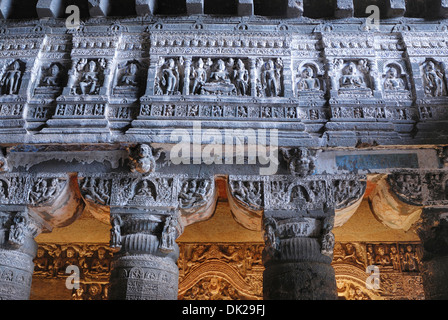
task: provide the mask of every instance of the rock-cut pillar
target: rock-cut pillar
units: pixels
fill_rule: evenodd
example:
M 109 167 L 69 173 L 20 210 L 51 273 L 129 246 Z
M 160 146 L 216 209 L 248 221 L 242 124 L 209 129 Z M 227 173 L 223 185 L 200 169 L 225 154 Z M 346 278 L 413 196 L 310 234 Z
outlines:
M 27 209 L 22 209 L 21 211 L 4 213 L 0 213 L 0 300 L 28 300 L 30 295 L 31 285 L 34 268 L 33 260 L 37 252 L 37 244 L 34 239 L 42 230 L 42 225 L 29 215 Z
M 331 231 L 333 225 L 334 211 L 323 213 L 320 218 L 300 217 L 264 218 L 264 234 L 266 246 L 264 251 L 263 258 L 265 268 L 263 281 L 264 299 L 275 300 L 332 300 L 337 299 L 335 274 L 331 265 L 334 242 L 334 237 Z
M 422 213 L 421 220 L 418 225 L 418 233 L 422 242 L 423 250 L 421 259 L 421 263 L 423 286 L 426 300 L 448 300 L 448 209 L 432 208 L 425 208 Z
M 111 246 L 120 250 L 114 255 L 113 268 L 110 280 L 110 299 L 115 300 L 177 300 L 178 290 L 178 272 L 177 261 L 179 254 L 179 248 L 175 241 L 182 231 L 176 214 L 169 212 L 117 213 L 111 212 Z

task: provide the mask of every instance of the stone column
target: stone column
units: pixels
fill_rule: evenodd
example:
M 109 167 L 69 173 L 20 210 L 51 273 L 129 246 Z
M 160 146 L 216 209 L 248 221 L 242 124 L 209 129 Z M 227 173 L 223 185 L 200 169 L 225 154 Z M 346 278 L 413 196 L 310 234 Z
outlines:
M 179 255 L 179 250 L 175 241 L 182 232 L 182 227 L 178 220 L 178 215 L 172 212 L 151 211 L 145 212 L 133 212 L 125 209 L 111 211 L 111 246 L 120 250 L 114 255 L 113 268 L 110 280 L 110 299 L 115 300 L 177 300 L 178 288 L 178 268 L 176 263 Z
M 448 208 L 441 209 L 439 208 L 425 208 L 422 213 L 421 220 L 418 225 L 417 232 L 422 242 L 423 250 L 421 258 L 421 266 L 424 290 L 426 300 L 448 300 L 448 212 Z
M 135 173 L 103 174 L 88 174 L 79 177 L 80 190 L 90 210 L 99 212 L 95 216 L 101 220 L 110 211 L 111 232 L 110 246 L 116 250 L 113 258 L 110 285 L 109 297 L 113 300 L 176 300 L 178 293 L 178 268 L 176 264 L 180 252 L 175 241 L 182 234 L 184 227 L 190 224 L 207 219 L 213 214 L 217 197 L 212 177 L 189 177 L 185 175 L 165 174 L 155 172 L 159 165 L 157 162 L 162 152 L 147 145 L 138 145 L 129 149 L 129 170 Z
M 30 216 L 26 208 L 17 208 L 17 211 L 7 212 L 0 212 L 0 300 L 25 300 L 29 299 L 34 268 L 33 260 L 37 252 L 37 244 L 34 239 L 42 230 L 42 225 L 34 218 Z
M 265 176 L 229 176 L 228 187 L 229 202 L 236 221 L 251 230 L 262 229 L 264 233 L 265 248 L 263 254 L 263 262 L 265 267 L 263 283 L 263 294 L 265 300 L 328 300 L 337 298 L 335 273 L 331 265 L 335 240 L 332 231 L 334 225 L 336 209 L 355 207 L 365 192 L 366 182 L 356 175 L 311 175 L 314 170 L 315 153 L 305 148 L 281 149 L 282 153 L 291 175 Z M 256 221 L 262 221 L 261 225 Z
M 75 189 L 77 185 L 76 175 L 66 174 L 47 174 L 31 175 L 19 173 L 1 173 L 0 178 L 0 288 L 0 300 L 7 299 L 25 300 L 29 298 L 34 267 L 33 260 L 37 252 L 37 244 L 34 239 L 38 235 L 44 230 L 49 231 L 56 227 L 65 227 L 77 219 L 83 210 L 84 206 Z
M 279 217 L 275 217 L 266 212 L 264 220 L 264 236 L 266 245 L 263 255 L 263 259 L 265 267 L 263 285 L 263 291 L 264 299 L 274 300 L 337 300 L 335 273 L 331 265 L 334 242 L 334 236 L 331 232 L 334 219 L 334 210 L 320 212 L 314 217 L 299 216 L 294 212 L 287 213 Z

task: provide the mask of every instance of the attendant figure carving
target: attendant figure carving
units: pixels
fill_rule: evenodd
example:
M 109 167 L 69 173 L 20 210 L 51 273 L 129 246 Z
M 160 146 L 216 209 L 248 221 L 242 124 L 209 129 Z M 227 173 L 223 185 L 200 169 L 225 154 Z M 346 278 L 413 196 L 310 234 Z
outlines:
M 166 64 L 166 66 L 162 71 L 162 78 L 161 80 L 162 84 L 165 88 L 165 94 L 170 95 L 177 94 L 179 85 L 178 81 L 179 77 L 179 72 L 175 62 L 174 59 L 169 59 Z
M 425 93 L 434 97 L 444 96 L 447 94 L 445 85 L 444 81 L 444 77 L 442 72 L 436 68 L 436 66 L 433 61 L 428 61 L 424 67 L 424 72 L 423 77 L 425 84 Z
M 202 86 L 206 83 L 207 77 L 207 72 L 205 68 L 204 67 L 204 63 L 201 57 L 198 61 L 198 67 L 194 70 L 192 74 L 194 79 L 192 91 L 192 94 L 201 94 L 202 88 Z
M 1 89 L 1 94 L 4 95 L 13 95 L 18 93 L 20 84 L 22 77 L 21 65 L 18 61 L 14 61 L 8 68 L 8 69 L 3 76 L 0 81 Z
M 279 70 L 275 68 L 275 64 L 273 60 L 269 60 L 265 65 L 265 69 L 262 74 L 262 83 L 267 97 L 277 97 L 279 92 L 279 87 L 278 83 L 280 76 L 280 72 Z
M 237 94 L 239 95 L 243 95 L 243 96 L 247 94 L 249 87 L 249 83 L 248 85 L 249 79 L 249 74 L 248 70 L 246 70 L 245 66 L 242 60 L 238 58 L 237 64 L 237 68 L 234 72 L 234 78 L 235 78 Z

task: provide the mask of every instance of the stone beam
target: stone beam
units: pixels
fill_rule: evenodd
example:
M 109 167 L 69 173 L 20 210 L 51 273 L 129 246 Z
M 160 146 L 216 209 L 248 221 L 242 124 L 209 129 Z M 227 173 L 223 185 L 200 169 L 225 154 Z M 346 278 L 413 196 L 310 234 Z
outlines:
M 438 11 L 440 15 L 440 17 L 444 18 L 448 18 L 448 0 L 440 0 L 440 7 Z
M 13 0 L 0 0 L 0 18 L 3 19 L 7 19 L 9 16 L 12 10 L 12 4 Z
M 250 16 L 254 15 L 254 4 L 253 0 L 238 0 L 238 16 Z
M 135 0 L 135 4 L 136 10 L 137 15 L 142 16 L 147 14 L 150 15 L 154 15 L 155 12 L 157 8 L 157 0 Z
M 189 15 L 204 14 L 204 0 L 186 0 L 186 6 L 187 14 Z
M 89 12 L 92 17 L 99 16 L 106 16 L 110 13 L 111 7 L 111 1 L 109 0 L 90 0 L 88 1 L 89 7 Z
M 39 18 L 59 18 L 63 16 L 65 8 L 64 3 L 62 0 L 39 0 L 37 3 L 36 8 L 37 14 Z
M 406 5 L 405 0 L 388 0 L 387 2 L 386 0 L 387 10 L 387 16 L 390 17 L 403 17 L 406 11 Z
M 287 18 L 297 18 L 302 17 L 303 13 L 303 0 L 288 0 L 287 9 L 287 13 L 286 11 Z
M 354 13 L 354 5 L 353 0 L 336 0 L 335 5 L 335 17 L 338 18 L 348 18 L 353 17 Z

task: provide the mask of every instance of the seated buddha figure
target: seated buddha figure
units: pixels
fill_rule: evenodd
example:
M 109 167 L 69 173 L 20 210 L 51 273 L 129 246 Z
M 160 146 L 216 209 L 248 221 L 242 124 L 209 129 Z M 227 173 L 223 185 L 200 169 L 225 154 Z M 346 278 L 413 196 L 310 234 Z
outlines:
M 387 70 L 386 75 L 384 83 L 384 89 L 389 90 L 401 90 L 405 89 L 405 85 L 404 80 L 400 77 L 399 76 L 398 70 L 394 67 L 389 67 L 388 72 Z
M 98 81 L 99 83 L 98 73 L 96 70 L 97 66 L 95 62 L 94 61 L 90 61 L 88 65 L 87 71 L 84 72 L 81 78 L 81 80 L 79 84 L 81 92 L 84 95 L 91 94 L 95 94 L 98 88 Z
M 343 69 L 343 73 L 340 79 L 340 87 L 343 88 L 353 89 L 360 88 L 365 88 L 366 86 L 365 82 L 362 75 L 358 75 L 358 71 L 356 66 L 355 63 L 351 62 Z
M 301 91 L 311 91 L 320 90 L 320 83 L 318 79 L 314 76 L 314 72 L 312 68 L 308 66 L 306 66 L 302 71 L 300 75 L 301 75 L 300 79 L 297 84 L 298 86 L 298 90 Z
M 227 70 L 226 71 L 226 66 L 223 60 L 219 59 L 216 64 L 215 72 L 214 70 L 210 76 L 209 81 L 205 84 L 203 86 L 204 91 L 213 94 L 232 93 L 236 93 L 236 87 L 231 82 L 229 74 Z

